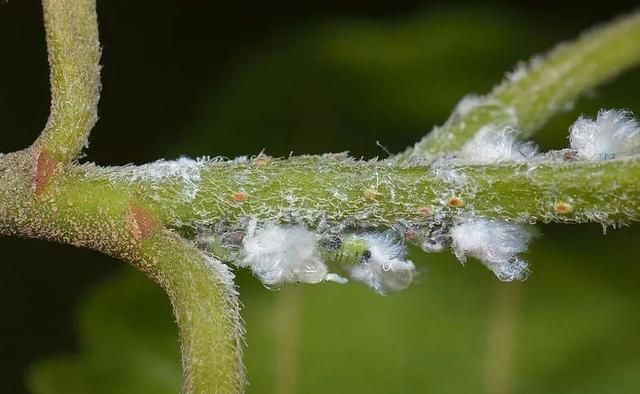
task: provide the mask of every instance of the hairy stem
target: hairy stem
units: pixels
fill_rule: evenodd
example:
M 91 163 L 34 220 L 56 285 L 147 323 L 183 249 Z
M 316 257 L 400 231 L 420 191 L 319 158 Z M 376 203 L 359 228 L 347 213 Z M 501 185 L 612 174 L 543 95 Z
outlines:
M 511 127 L 517 130 L 523 138 L 531 135 L 554 114 L 567 108 L 582 93 L 614 77 L 620 73 L 639 64 L 640 58 L 640 11 L 586 33 L 573 43 L 560 45 L 546 56 L 534 58 L 527 67 L 522 65 L 511 74 L 487 96 L 469 101 L 457 109 L 443 126 L 435 129 L 412 148 L 397 157 L 400 161 L 415 157 L 459 150 L 468 141 L 483 127 L 488 126 L 499 128 Z
M 163 225 L 174 227 L 220 223 L 241 223 L 250 217 L 268 221 L 362 225 L 392 225 L 402 220 L 420 225 L 434 219 L 463 215 L 477 215 L 520 222 L 594 222 L 610 224 L 640 220 L 640 158 L 595 162 L 582 162 L 452 167 L 444 170 L 436 166 L 393 166 L 383 163 L 350 161 L 331 157 L 305 157 L 273 162 L 267 166 L 244 163 L 201 163 L 196 180 L 177 175 L 154 179 L 134 177 L 138 170 L 147 177 L 153 164 L 135 169 L 124 167 L 106 169 L 89 166 L 73 167 L 61 172 L 45 193 L 32 199 L 28 175 L 31 154 L 23 152 L 0 157 L 0 232 L 59 241 L 84 246 L 130 260 L 136 260 L 136 233 L 132 228 L 132 220 L 138 228 L 139 239 Z M 233 198 L 239 192 L 245 193 L 242 201 Z M 138 205 L 142 214 L 132 214 Z
M 70 181 L 87 185 L 111 182 L 117 188 L 136 190 L 137 196 L 165 224 L 172 227 L 213 224 L 220 222 L 238 223 L 251 217 L 266 221 L 342 224 L 363 225 L 391 225 L 401 220 L 422 223 L 431 219 L 461 215 L 477 215 L 520 222 L 597 222 L 607 224 L 640 220 L 640 158 L 595 162 L 547 162 L 485 166 L 462 166 L 442 168 L 438 165 L 394 166 L 386 163 L 354 161 L 334 156 L 317 156 L 275 161 L 266 166 L 253 163 L 215 162 L 201 162 L 190 167 L 189 172 L 154 178 L 147 177 L 155 166 L 163 167 L 163 162 L 137 168 L 96 169 L 88 166 L 74 175 Z
M 243 330 L 239 312 L 239 304 L 233 280 L 233 275 L 227 266 L 209 256 L 205 255 L 191 244 L 169 231 L 161 231 L 144 242 L 141 251 L 143 268 L 148 264 L 158 273 L 153 275 L 170 297 L 180 331 L 185 381 L 183 389 L 185 393 L 207 394 L 212 393 L 237 393 L 243 391 L 244 383 L 244 372 L 241 355 Z
M 100 51 L 95 0 L 42 0 L 50 68 L 51 100 L 51 111 L 46 127 L 36 142 L 37 149 L 46 151 L 57 162 L 68 163 L 77 158 L 88 143 L 88 136 L 97 119 L 97 106 L 100 89 L 100 68 L 99 63 Z

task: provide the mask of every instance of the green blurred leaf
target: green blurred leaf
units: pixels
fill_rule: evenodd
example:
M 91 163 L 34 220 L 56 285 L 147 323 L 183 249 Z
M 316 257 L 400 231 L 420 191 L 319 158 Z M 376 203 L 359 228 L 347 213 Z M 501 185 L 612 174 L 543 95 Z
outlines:
M 195 109 L 195 118 L 184 130 L 182 142 L 166 144 L 165 155 L 174 156 L 187 152 L 191 155 L 219 155 L 234 156 L 257 153 L 264 149 L 272 155 L 286 156 L 290 153 L 323 153 L 349 150 L 355 156 L 387 155 L 374 142 L 379 141 L 392 152 L 398 152 L 417 141 L 434 126 L 442 124 L 462 97 L 470 93 L 481 94 L 489 92 L 517 63 L 546 52 L 562 41 L 575 39 L 580 30 L 543 29 L 523 15 L 482 5 L 437 9 L 412 16 L 385 20 L 353 19 L 309 24 L 271 39 L 261 49 L 235 63 L 226 78 L 210 88 L 211 95 L 202 99 L 199 107 Z M 635 109 L 640 103 L 634 92 L 640 89 L 640 74 L 630 73 L 576 103 L 570 111 L 553 119 L 536 139 L 545 148 L 567 147 L 568 126 L 583 112 L 593 116 L 603 106 Z
M 442 123 L 462 96 L 471 93 L 485 93 L 501 80 L 505 72 L 512 69 L 517 61 L 543 50 L 555 42 L 547 33 L 529 28 L 525 19 L 502 10 L 470 6 L 431 11 L 413 16 L 386 20 L 349 19 L 312 24 L 277 37 L 234 68 L 220 85 L 211 88 L 212 96 L 203 100 L 184 145 L 171 145 L 170 156 L 183 153 L 237 155 L 259 152 L 263 147 L 271 154 L 287 156 L 290 151 L 301 153 L 350 150 L 356 155 L 384 154 L 374 143 L 379 140 L 395 152 L 417 140 L 435 125 Z

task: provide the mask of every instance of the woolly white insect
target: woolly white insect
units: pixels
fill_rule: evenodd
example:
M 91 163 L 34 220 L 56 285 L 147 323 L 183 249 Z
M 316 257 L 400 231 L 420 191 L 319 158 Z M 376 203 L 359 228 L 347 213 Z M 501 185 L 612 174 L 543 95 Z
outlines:
M 406 250 L 402 244 L 397 241 L 394 234 L 388 232 L 384 233 L 373 233 L 361 235 L 353 235 L 366 243 L 368 248 L 360 263 L 354 265 L 346 266 L 350 277 L 354 280 L 362 282 L 380 294 L 384 294 L 405 289 L 410 285 L 415 274 L 415 266 L 411 261 L 405 259 Z
M 516 162 L 521 162 L 526 161 L 535 156 L 538 152 L 537 146 L 531 142 L 521 142 L 516 139 L 516 130 L 509 127 L 504 127 L 497 129 L 493 127 L 483 127 L 477 133 L 458 153 L 458 157 L 473 163 L 482 164 L 493 164 L 507 161 Z
M 249 226 L 243 242 L 243 254 L 237 265 L 241 267 L 249 267 L 256 276 L 267 286 L 276 286 L 288 282 L 318 283 L 324 280 L 336 280 L 333 275 L 328 276 L 328 270 L 317 247 L 317 236 L 301 225 L 287 226 L 268 223 L 257 229 L 255 220 Z
M 478 218 L 469 218 L 462 221 L 451 229 L 452 248 L 456 256 L 462 263 L 466 262 L 467 255 L 477 258 L 501 280 L 506 281 L 520 280 L 525 279 L 529 272 L 527 263 L 517 255 L 525 251 L 532 234 L 530 230 L 524 225 Z
M 570 146 L 583 157 L 590 160 L 601 160 L 640 152 L 640 124 L 635 120 L 630 112 L 622 110 L 601 110 L 595 120 L 581 116 L 570 128 Z

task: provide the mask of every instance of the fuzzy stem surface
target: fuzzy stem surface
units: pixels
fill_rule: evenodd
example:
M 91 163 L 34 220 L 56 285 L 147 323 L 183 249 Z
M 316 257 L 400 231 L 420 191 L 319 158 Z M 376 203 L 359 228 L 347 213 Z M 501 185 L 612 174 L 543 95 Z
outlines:
M 266 221 L 300 223 L 315 226 L 323 223 L 356 226 L 389 226 L 400 221 L 415 222 L 417 226 L 436 219 L 466 215 L 474 215 L 523 223 L 544 222 L 598 223 L 607 224 L 627 223 L 640 219 L 640 160 L 636 157 L 606 161 L 584 161 L 566 162 L 544 161 L 522 164 L 440 166 L 435 164 L 405 166 L 391 165 L 385 162 L 363 162 L 342 157 L 324 155 L 275 160 L 267 166 L 250 163 L 218 162 L 201 162 L 188 177 L 183 174 L 152 179 L 140 176 L 135 168 L 95 169 L 91 167 L 79 168 L 69 180 L 86 185 L 110 182 L 115 189 L 135 190 L 136 195 L 165 225 L 176 228 L 221 223 L 239 224 L 250 218 Z M 426 217 L 425 208 L 431 213 Z
M 42 0 L 50 69 L 51 103 L 50 115 L 45 128 L 35 144 L 38 149 L 47 151 L 57 162 L 66 163 L 72 162 L 80 155 L 83 148 L 88 145 L 88 136 L 97 119 L 97 107 L 100 90 L 100 48 L 95 0 Z
M 400 161 L 422 156 L 457 151 L 483 127 L 513 128 L 524 138 L 531 136 L 553 115 L 566 109 L 583 93 L 611 79 L 626 70 L 637 66 L 640 62 L 640 11 L 584 33 L 574 42 L 559 45 L 546 56 L 533 58 L 527 66 L 521 65 L 488 95 L 474 100 L 466 106 L 459 106 L 443 126 L 436 128 L 413 147 L 396 157 Z

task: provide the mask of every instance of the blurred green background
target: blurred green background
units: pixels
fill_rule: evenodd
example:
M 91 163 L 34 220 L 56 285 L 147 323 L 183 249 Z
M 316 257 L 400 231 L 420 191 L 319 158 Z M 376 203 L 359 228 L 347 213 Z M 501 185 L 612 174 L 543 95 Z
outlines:
M 282 2 L 229 4 L 207 2 L 98 0 L 104 50 L 101 119 L 93 135 L 87 159 L 103 164 L 143 163 L 163 157 L 256 154 L 263 149 L 274 156 L 348 150 L 358 157 L 386 156 L 376 141 L 397 152 L 443 121 L 463 94 L 486 92 L 518 62 L 573 37 L 586 27 L 633 9 L 634 1 L 610 1 L 597 7 L 547 1 L 502 2 L 312 1 L 293 5 Z M 640 249 L 640 227 L 603 230 L 598 226 L 546 225 L 527 255 L 534 272 L 525 283 L 502 284 L 474 260 L 463 267 L 449 254 L 411 253 L 421 272 L 418 283 L 401 293 L 383 298 L 357 284 L 339 285 L 289 286 L 278 291 L 266 290 L 246 272 L 237 272 L 247 329 L 246 362 L 249 380 L 248 393 L 604 393 L 636 393 L 640 391 Z M 166 298 L 150 281 L 117 261 L 88 251 L 41 242 L 1 238 L 0 249 L 0 393 L 67 394 L 90 393 L 178 393 L 180 384 L 177 335 Z M 0 153 L 28 146 L 46 120 L 48 105 L 47 68 L 39 2 L 32 0 L 0 2 Z M 535 139 L 545 148 L 565 146 L 567 126 L 582 112 L 593 116 L 599 107 L 627 108 L 640 114 L 640 70 L 636 70 L 591 93 L 569 112 L 555 118 Z

